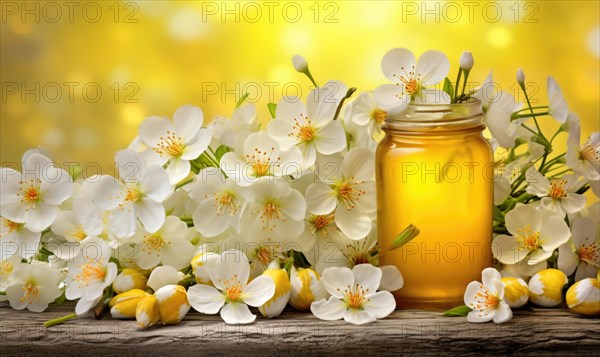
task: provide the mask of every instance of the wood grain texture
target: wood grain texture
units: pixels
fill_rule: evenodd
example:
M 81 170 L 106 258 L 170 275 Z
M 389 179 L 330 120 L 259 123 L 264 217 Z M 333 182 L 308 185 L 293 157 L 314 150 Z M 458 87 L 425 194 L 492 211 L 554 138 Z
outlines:
M 352 326 L 341 321 L 331 322 L 321 321 L 310 315 L 287 310 L 278 318 L 269 320 L 260 316 L 254 324 L 241 326 L 225 325 L 219 317 L 190 312 L 180 325 L 155 327 L 147 330 L 138 330 L 133 321 L 114 320 L 108 316 L 101 320 L 85 317 L 48 328 L 42 327 L 44 321 L 71 313 L 75 309 L 72 303 L 51 307 L 42 313 L 12 310 L 5 302 L 0 307 L 0 337 L 1 355 L 94 356 L 109 354 L 121 357 L 147 355 L 208 355 L 212 356 L 231 355 L 280 355 L 284 354 L 309 356 L 325 354 L 344 355 L 381 355 L 385 356 L 457 354 L 466 355 L 502 355 L 512 353 L 535 355 L 597 355 L 600 351 L 600 319 L 577 316 L 564 309 L 542 309 L 532 308 L 514 311 L 515 317 L 510 322 L 499 325 L 493 323 L 477 324 L 467 323 L 464 317 L 443 317 L 440 312 L 408 310 L 397 310 L 388 318 L 363 326 Z

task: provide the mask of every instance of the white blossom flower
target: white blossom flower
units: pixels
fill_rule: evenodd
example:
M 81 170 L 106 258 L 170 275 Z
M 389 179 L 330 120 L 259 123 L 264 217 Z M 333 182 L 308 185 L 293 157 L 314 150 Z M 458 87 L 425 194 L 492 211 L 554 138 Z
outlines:
M 62 238 L 58 246 L 51 251 L 61 259 L 68 260 L 80 252 L 79 245 L 87 236 L 100 236 L 104 230 L 103 220 L 101 214 L 90 199 L 85 196 L 81 195 L 74 199 L 72 211 L 61 211 L 54 222 L 51 226 L 52 232 L 57 236 Z
M 200 108 L 190 105 L 184 105 L 176 110 L 173 116 L 173 122 L 168 119 L 154 116 L 146 118 L 139 127 L 139 135 L 143 143 L 149 147 L 144 154 L 150 165 L 156 164 L 161 166 L 167 164 L 166 168 L 171 184 L 175 184 L 185 178 L 190 172 L 190 160 L 195 160 L 200 154 L 206 150 L 211 140 L 211 135 L 208 129 L 202 128 L 203 120 L 203 114 Z
M 299 149 L 295 147 L 291 147 L 284 151 L 280 150 L 280 144 L 264 131 L 250 134 L 244 143 L 242 152 L 238 154 L 231 152 L 225 153 L 220 161 L 220 167 L 222 171 L 236 183 L 241 186 L 249 186 L 258 181 L 261 177 L 270 176 L 296 175 L 302 168 L 302 155 Z
M 385 84 L 375 89 L 374 94 L 375 101 L 382 109 L 391 114 L 396 114 L 404 110 L 412 99 L 416 99 L 416 101 L 422 101 L 424 87 L 432 86 L 444 80 L 449 70 L 450 65 L 446 55 L 439 51 L 430 50 L 422 54 L 417 62 L 414 55 L 410 50 L 402 48 L 397 48 L 391 50 L 384 55 L 381 65 L 383 73 L 393 84 Z M 441 97 L 446 93 L 440 91 L 436 91 L 434 102 L 440 102 L 448 96 Z
M 382 275 L 381 269 L 368 264 L 356 265 L 352 270 L 344 267 L 340 268 L 331 267 L 325 270 L 322 277 L 324 287 L 332 295 L 328 300 L 322 299 L 311 304 L 311 312 L 318 318 L 324 320 L 336 320 L 343 319 L 348 322 L 356 325 L 360 325 L 384 318 L 391 314 L 396 306 L 395 299 L 389 291 L 378 291 Z
M 586 278 L 594 278 L 600 268 L 600 233 L 597 229 L 595 222 L 591 219 L 586 217 L 581 217 L 574 221 L 572 227 L 572 240 L 564 244 L 559 247 L 558 268 L 569 276 L 576 270 L 575 281 L 579 281 Z
M 132 236 L 135 232 L 137 218 L 148 232 L 156 232 L 163 224 L 165 220 L 165 210 L 161 203 L 167 198 L 171 191 L 168 175 L 164 169 L 157 165 L 148 166 L 139 153 L 127 149 L 117 152 L 116 159 L 120 177 L 119 181 L 108 175 L 101 176 L 95 185 L 94 200 L 97 206 L 103 210 L 110 210 L 109 225 L 112 232 L 119 237 L 124 238 Z
M 304 224 L 303 220 L 306 212 L 306 202 L 303 196 L 296 190 L 291 188 L 290 185 L 281 179 L 271 182 L 267 179 L 263 179 L 250 187 L 247 194 L 249 203 L 242 214 L 241 221 L 242 233 L 250 241 L 260 241 L 261 237 L 270 237 L 276 242 L 282 239 L 291 240 L 299 236 L 302 232 L 304 228 Z
M 211 130 L 212 136 L 212 140 L 211 144 L 215 147 L 222 144 L 230 148 L 236 148 L 237 145 L 241 138 L 246 138 L 252 133 L 258 131 L 259 127 L 256 112 L 256 105 L 249 103 L 251 104 L 245 104 L 234 110 L 231 118 L 220 116 L 215 117 L 211 123 L 207 125 L 207 128 Z
M 40 232 L 50 226 L 56 217 L 59 205 L 70 197 L 73 189 L 70 177 L 67 172 L 54 166 L 50 159 L 38 153 L 32 153 L 23 157 L 23 169 L 22 173 L 10 168 L 0 168 L 1 177 L 0 188 L 0 216 L 17 223 L 26 223 L 28 229 L 34 232 Z
M 362 239 L 370 232 L 372 227 L 370 215 L 376 210 L 374 172 L 374 157 L 367 149 L 354 148 L 344 158 L 341 164 L 333 162 L 336 171 L 329 175 L 330 183 L 318 182 L 309 186 L 306 192 L 307 210 L 316 215 L 325 215 L 335 212 L 335 223 L 343 233 L 352 239 Z
M 10 280 L 15 267 L 21 263 L 21 255 L 15 252 L 11 252 L 11 254 L 5 254 L 5 248 L 6 247 L 2 246 L 0 252 L 0 291 L 5 292 Z M 6 295 L 0 295 L 0 302 L 7 299 Z
M 508 321 L 512 318 L 512 312 L 508 304 L 504 299 L 504 286 L 499 272 L 492 268 L 485 268 L 482 273 L 482 283 L 475 281 L 469 283 L 464 295 L 464 301 L 467 306 L 473 310 L 467 314 L 467 321 L 476 323 L 485 322 L 493 320 L 496 323 L 502 323 Z
M 488 108 L 484 115 L 484 120 L 492 135 L 502 147 L 509 148 L 513 148 L 515 145 L 515 141 L 520 133 L 519 129 L 521 125 L 522 121 L 521 119 L 511 120 L 511 115 L 516 111 L 520 109 L 522 105 L 521 103 L 516 103 L 515 99 L 510 93 L 502 91 L 498 94 L 496 99 L 490 103 Z
M 199 284 L 191 286 L 188 291 L 188 299 L 191 306 L 198 311 L 207 314 L 215 314 L 220 311 L 220 315 L 227 324 L 243 324 L 252 323 L 257 316 L 250 312 L 248 305 L 256 307 L 261 306 L 272 298 L 275 292 L 275 284 L 272 278 L 264 275 L 257 277 L 248 283 L 250 268 L 248 260 L 242 252 L 235 250 L 230 250 L 222 253 L 219 259 L 210 270 L 211 280 L 214 286 Z
M 549 115 L 561 123 L 565 122 L 569 113 L 569 109 L 561 90 L 556 80 L 552 77 L 548 77 L 547 82 L 548 104 L 548 109 Z
M 550 210 L 562 216 L 568 213 L 574 213 L 582 210 L 585 206 L 586 199 L 584 195 L 577 194 L 578 186 L 577 177 L 573 175 L 565 175 L 560 178 L 556 177 L 549 180 L 532 166 L 527 169 L 526 178 L 528 184 L 527 188 L 527 192 L 542 198 L 540 205 L 542 208 Z
M 567 166 L 573 169 L 574 172 L 579 174 L 590 180 L 600 180 L 600 132 L 593 132 L 582 146 L 580 144 L 580 128 L 578 125 L 571 129 L 567 142 L 567 152 L 565 157 Z
M 139 249 L 135 255 L 139 267 L 143 269 L 150 269 L 156 267 L 158 264 L 169 265 L 177 269 L 181 269 L 189 265 L 194 253 L 194 248 L 192 244 L 189 240 L 190 234 L 186 223 L 174 216 L 167 216 L 163 226 L 154 232 L 149 232 L 141 226 L 130 240 L 137 244 Z
M 239 186 L 234 183 L 231 179 L 225 178 L 218 168 L 207 168 L 200 171 L 197 176 L 190 196 L 199 204 L 192 216 L 194 223 L 194 227 L 204 236 L 209 238 L 217 236 L 225 232 L 230 228 L 239 233 L 240 227 L 239 223 L 240 217 L 245 205 L 245 202 L 240 192 Z
M 339 120 L 333 120 L 339 101 L 339 95 L 341 85 L 333 84 L 328 86 L 317 88 L 311 91 L 308 96 L 305 104 L 297 97 L 284 97 L 278 103 L 276 111 L 276 118 L 269 123 L 267 131 L 279 144 L 282 150 L 287 150 L 295 146 L 299 148 L 302 153 L 303 159 L 302 167 L 309 167 L 315 162 L 317 153 L 328 155 L 344 150 L 346 143 L 344 130 Z
M 117 275 L 117 265 L 113 262 L 109 262 L 111 254 L 111 249 L 108 243 L 96 237 L 87 237 L 80 245 L 81 252 L 74 257 L 68 264 L 68 271 L 67 286 L 65 292 L 66 299 L 72 300 L 79 299 L 75 310 L 78 315 L 85 313 L 91 309 L 99 300 L 103 295 L 104 289 L 108 286 L 112 284 Z
M 387 112 L 378 107 L 371 93 L 364 92 L 359 95 L 357 99 L 352 102 L 352 109 L 350 115 L 352 122 L 364 127 L 366 126 L 370 135 L 376 138 L 381 138 L 383 134 L 381 127 L 387 116 Z
M 37 251 L 39 247 L 41 232 L 34 232 L 27 228 L 26 223 L 18 223 L 0 216 L 0 240 L 2 252 L 2 256 L 10 256 L 17 253 L 18 256 L 27 259 L 34 255 Z
M 531 265 L 544 261 L 550 257 L 556 248 L 565 243 L 570 238 L 570 231 L 562 216 L 557 216 L 554 212 L 546 210 L 539 211 L 531 205 L 521 205 L 516 207 L 507 213 L 505 219 L 507 231 L 513 235 L 499 235 L 494 238 L 493 244 L 493 251 L 494 257 L 504 264 L 513 264 L 524 260 Z
M 27 309 L 34 312 L 41 312 L 45 310 L 51 302 L 60 296 L 62 292 L 59 287 L 63 277 L 61 273 L 49 265 L 45 264 L 37 264 L 17 264 L 12 271 L 10 279 L 6 286 L 6 296 L 12 308 L 18 310 Z

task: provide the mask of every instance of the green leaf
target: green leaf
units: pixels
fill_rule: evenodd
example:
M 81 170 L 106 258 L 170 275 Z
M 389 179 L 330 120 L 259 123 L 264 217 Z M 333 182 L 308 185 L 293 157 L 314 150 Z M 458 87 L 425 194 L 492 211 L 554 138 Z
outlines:
M 452 101 L 454 98 L 454 88 L 452 82 L 446 77 L 444 81 L 443 90 L 446 94 L 447 93 L 450 97 Z
M 218 163 L 221 159 L 224 154 L 233 150 L 229 147 L 225 145 L 221 145 L 216 149 L 215 153 L 215 157 Z
M 493 208 L 493 217 L 495 221 L 503 223 L 505 222 L 505 218 L 504 215 L 497 206 L 494 205 Z
M 270 114 L 273 119 L 275 119 L 276 115 L 276 111 L 277 105 L 278 104 L 274 103 L 271 102 L 267 104 L 268 109 Z
M 391 250 L 397 249 L 398 248 L 404 245 L 412 240 L 419 235 L 420 231 L 417 227 L 412 224 L 411 224 L 405 228 L 394 240 Z
M 461 305 L 453 308 L 443 313 L 444 316 L 452 317 L 465 316 L 471 311 L 472 311 L 469 307 L 465 305 Z
M 239 100 L 236 104 L 235 109 L 239 108 L 244 102 L 248 97 L 249 95 L 249 93 L 245 93 Z

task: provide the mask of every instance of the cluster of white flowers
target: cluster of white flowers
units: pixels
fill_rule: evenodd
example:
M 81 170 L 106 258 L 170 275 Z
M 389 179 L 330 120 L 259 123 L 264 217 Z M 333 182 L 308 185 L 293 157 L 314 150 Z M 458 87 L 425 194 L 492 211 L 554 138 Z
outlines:
M 395 48 L 383 57 L 382 70 L 392 82 L 348 100 L 355 90 L 333 80 L 311 90 L 306 99 L 287 97 L 269 105 L 270 117 L 261 117 L 253 104 L 238 103 L 230 118 L 218 117 L 205 126 L 202 109 L 188 104 L 176 110 L 172 119 L 154 116 L 145 119 L 129 147 L 115 154 L 118 178 L 108 175 L 85 177 L 57 168 L 42 150 L 34 149 L 23 154 L 22 169 L 2 168 L 0 207 L 1 225 L 1 299 L 7 299 L 13 308 L 42 311 L 55 300 L 77 300 L 76 315 L 108 302 L 113 317 L 137 318 L 140 327 L 179 322 L 191 307 L 203 313 L 219 313 L 227 323 L 250 323 L 256 318 L 247 306 L 255 306 L 266 317 L 278 316 L 287 304 L 327 320 L 344 319 L 357 325 L 390 315 L 396 304 L 389 292 L 402 287 L 402 276 L 395 267 L 372 267 L 378 264 L 374 151 L 382 135 L 381 125 L 388 115 L 402 112 L 410 102 L 451 102 L 457 95 L 433 88 L 447 77 L 450 62 L 442 52 L 428 51 L 417 60 L 409 50 Z M 562 123 L 561 130 L 569 132 L 569 148 L 566 155 L 548 159 L 552 141 L 528 127 L 525 122 L 535 116 L 526 114 L 507 92 L 490 102 L 489 78 L 472 96 L 483 100 L 486 122 L 496 142 L 511 151 L 502 164 L 503 169 L 519 164 L 517 175 L 499 172 L 495 198 L 501 220 L 496 224 L 498 249 L 495 256 L 504 266 L 503 275 L 531 276 L 559 251 L 557 266 L 578 279 L 591 276 L 599 266 L 597 205 L 586 210 L 582 187 L 598 188 L 599 133 L 580 146 L 578 118 L 569 112 L 556 82 L 549 80 L 550 104 L 546 111 Z M 314 81 L 304 60 L 295 56 L 294 66 Z M 467 76 L 473 61 L 469 52 L 460 61 Z M 570 176 L 554 170 L 566 160 Z M 517 153 L 516 148 L 526 142 L 527 152 Z

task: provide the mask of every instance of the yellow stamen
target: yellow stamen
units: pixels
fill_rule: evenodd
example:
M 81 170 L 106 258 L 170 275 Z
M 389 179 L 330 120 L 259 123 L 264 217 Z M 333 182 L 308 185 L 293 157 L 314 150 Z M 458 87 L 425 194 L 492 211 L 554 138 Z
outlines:
M 31 179 L 28 181 L 20 181 L 20 186 L 17 195 L 21 197 L 21 201 L 26 207 L 26 212 L 31 208 L 35 208 L 37 203 L 41 202 L 41 180 L 37 179 Z
M 364 297 L 369 293 L 369 289 L 364 289 L 360 284 L 356 283 L 352 287 L 350 286 L 342 291 L 338 288 L 337 290 L 341 292 L 345 296 L 344 300 L 346 304 L 347 308 L 359 310 L 362 310 L 364 305 L 370 300 Z
M 338 199 L 343 202 L 346 206 L 348 210 L 354 208 L 359 197 L 365 194 L 366 192 L 357 188 L 357 185 L 364 183 L 364 181 L 354 181 L 354 177 L 350 177 L 352 178 L 346 180 L 342 180 L 335 185 L 335 190 L 338 195 Z
M 238 301 L 242 293 L 242 287 L 237 275 L 235 275 L 230 279 L 223 281 L 223 285 L 225 292 L 226 297 L 228 301 L 233 302 Z
M 417 93 L 418 93 L 421 88 L 420 83 L 420 75 L 415 73 L 415 67 L 413 66 L 411 71 L 406 71 L 404 67 L 401 66 L 402 74 L 398 75 L 397 74 L 393 74 L 394 77 L 398 78 L 403 85 L 405 91 L 408 95 L 412 96 Z
M 241 205 L 235 197 L 234 193 L 228 192 L 223 192 L 214 194 L 215 198 L 215 206 L 217 209 L 217 215 L 219 215 L 227 209 L 229 210 L 229 215 L 233 216 L 237 214 L 239 208 L 241 208 Z
M 564 188 L 564 186 L 567 182 L 566 180 L 558 178 L 554 178 L 550 180 L 550 190 L 548 196 L 557 199 L 566 197 L 567 194 Z
M 181 137 L 177 136 L 174 132 L 168 131 L 166 137 L 160 137 L 160 141 L 154 149 L 160 156 L 178 157 L 182 155 L 184 150 L 185 146 Z
M 314 234 L 320 233 L 321 237 L 325 237 L 329 234 L 327 229 L 332 221 L 334 220 L 334 214 L 330 214 L 328 215 L 313 215 L 308 221 L 310 228 L 311 233 Z
M 539 246 L 539 242 L 540 232 L 532 232 L 531 226 L 529 225 L 521 229 L 518 229 L 517 235 L 517 239 L 522 241 L 522 243 L 527 250 L 536 250 Z
M 486 315 L 488 311 L 496 308 L 500 302 L 500 299 L 494 294 L 485 286 L 482 284 L 480 284 L 480 289 L 475 296 L 476 302 L 468 304 L 471 309 L 482 311 L 478 314 L 481 316 Z
M 310 119 L 302 114 L 300 114 L 300 119 L 294 118 L 295 123 L 293 127 L 292 132 L 288 135 L 292 137 L 296 137 L 299 141 L 306 142 L 312 142 L 316 135 L 316 129 L 312 124 Z
M 279 166 L 280 157 L 273 157 L 275 150 L 273 146 L 270 151 L 263 151 L 257 148 L 254 149 L 255 153 L 251 155 L 246 155 L 246 160 L 251 166 L 254 173 L 255 177 L 259 177 L 266 176 L 271 174 L 271 166 Z
M 157 233 L 155 233 L 144 237 L 144 244 L 142 248 L 143 251 L 147 251 L 147 253 L 151 253 L 154 252 L 154 254 L 159 255 L 162 248 L 165 244 L 166 243 L 161 234 Z
M 597 243 L 593 243 L 588 245 L 584 244 L 579 250 L 578 253 L 580 260 L 590 265 L 600 268 L 598 265 L 598 258 L 600 255 L 600 247 Z
M 21 302 L 27 302 L 27 304 L 32 304 L 37 302 L 39 298 L 39 292 L 40 294 L 37 284 L 33 281 L 29 281 L 28 283 L 23 286 L 22 290 L 24 291 L 23 295 L 20 299 Z
M 283 215 L 279 209 L 278 203 L 274 202 L 267 202 L 263 207 L 263 208 L 258 210 L 262 224 L 263 224 L 263 229 L 267 231 L 273 231 L 277 226 L 277 220 L 286 221 L 285 217 Z
M 101 260 L 88 263 L 84 264 L 80 266 L 81 272 L 75 276 L 75 280 L 77 280 L 80 287 L 84 287 L 89 285 L 91 283 L 100 281 L 104 280 L 106 274 L 106 270 L 102 263 L 102 258 Z

